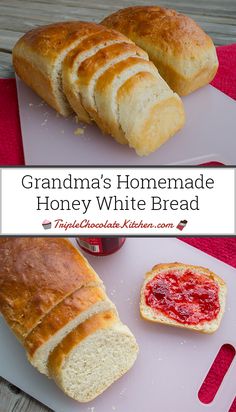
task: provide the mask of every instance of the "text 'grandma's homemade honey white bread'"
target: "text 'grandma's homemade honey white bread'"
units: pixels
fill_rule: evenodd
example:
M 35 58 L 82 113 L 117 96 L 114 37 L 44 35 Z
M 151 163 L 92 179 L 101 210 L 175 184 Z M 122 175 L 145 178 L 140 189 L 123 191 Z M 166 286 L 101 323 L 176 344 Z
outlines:
M 185 121 L 183 104 L 178 95 L 173 92 L 161 77 L 153 63 L 149 61 L 147 53 L 122 34 L 94 23 L 64 22 L 41 27 L 26 33 L 17 43 L 13 50 L 13 63 L 17 74 L 44 99 L 61 114 L 68 115 L 70 105 L 80 120 L 89 123 L 94 120 L 102 131 L 111 135 L 118 143 L 126 144 L 135 149 L 139 155 L 147 155 L 156 149 L 179 130 L 181 129 Z
M 138 347 L 134 337 L 128 328 L 120 320 L 114 304 L 110 300 L 107 296 L 102 281 L 86 260 L 69 241 L 59 238 L 0 238 L 0 309 L 7 323 L 20 340 L 26 350 L 30 362 L 41 372 L 55 379 L 64 392 L 75 399 L 85 402 L 96 397 L 121 376 L 133 365 L 138 353 Z M 62 359 L 62 350 L 67 352 L 66 359 Z M 74 353 L 80 354 L 78 362 Z M 74 342 L 73 348 L 69 345 Z M 63 377 L 69 377 L 69 381 Z
M 205 333 L 213 333 L 218 329 L 225 309 L 225 305 L 227 288 L 225 282 L 218 276 L 206 268 L 198 266 L 188 265 L 176 262 L 175 263 L 159 264 L 153 267 L 151 271 L 146 274 L 145 280 L 141 291 L 140 310 L 141 316 L 146 320 L 172 326 L 182 327 Z
M 173 10 L 155 6 L 135 6 L 119 10 L 104 19 L 101 23 L 105 26 L 119 31 L 131 39 L 148 53 L 150 59 L 155 64 L 158 69 L 160 74 L 166 81 L 172 89 L 180 95 L 186 95 L 203 86 L 209 83 L 214 77 L 218 68 L 218 61 L 214 45 L 210 37 L 190 18 Z

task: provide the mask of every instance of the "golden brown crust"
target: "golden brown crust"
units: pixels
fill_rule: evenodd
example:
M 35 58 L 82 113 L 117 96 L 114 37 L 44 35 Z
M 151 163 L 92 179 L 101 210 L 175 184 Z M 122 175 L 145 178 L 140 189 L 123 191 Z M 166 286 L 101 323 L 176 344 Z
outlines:
M 54 96 L 53 85 L 50 77 L 47 76 L 36 68 L 33 64 L 23 57 L 13 56 L 13 62 L 14 68 L 18 76 L 36 93 L 51 106 L 61 114 L 63 115 L 57 101 Z M 30 72 L 30 77 L 29 75 Z
M 104 19 L 101 23 L 105 26 L 119 31 L 128 37 L 141 47 L 148 52 L 150 58 L 157 67 L 161 75 L 167 82 L 173 90 L 182 95 L 185 95 L 211 81 L 217 71 L 218 63 L 213 43 L 210 37 L 190 18 L 173 10 L 154 6 L 137 6 L 123 9 L 116 12 Z M 197 78 L 201 72 L 201 79 Z
M 158 39 L 159 46 L 168 50 L 170 47 L 176 56 L 180 55 L 187 55 L 193 51 L 195 47 L 199 48 L 210 47 L 212 44 L 210 37 L 199 27 L 195 21 L 188 17 L 173 10 L 156 6 L 135 6 L 119 10 L 106 18 L 100 23 L 105 26 L 117 30 L 131 38 L 133 33 L 147 40 L 150 40 L 154 42 Z
M 40 324 L 36 326 L 26 338 L 24 342 L 25 348 L 30 356 L 32 357 L 37 349 L 46 342 L 61 329 L 71 321 L 74 319 L 93 305 L 106 299 L 105 291 L 100 287 L 82 287 L 66 298 L 56 306 L 45 316 Z
M 74 291 L 91 282 L 98 282 L 98 277 L 86 260 L 69 241 L 61 238 L 24 238 L 4 238 L 0 239 L 0 310 L 15 334 L 22 340 L 37 324 L 43 316 L 57 304 Z
M 48 59 L 53 60 L 57 59 L 59 53 L 64 50 L 73 42 L 79 37 L 89 35 L 93 32 L 97 32 L 105 29 L 103 27 L 94 23 L 87 22 L 73 21 L 68 21 L 66 22 L 60 22 L 48 25 L 41 26 L 26 33 L 16 44 L 13 50 L 13 55 L 17 53 L 20 46 L 26 46 L 30 48 L 34 53 L 47 58 Z
M 60 371 L 62 365 L 68 354 L 83 340 L 90 335 L 94 333 L 99 330 L 104 329 L 109 327 L 118 321 L 117 315 L 114 311 L 110 310 L 94 315 L 80 325 L 67 335 L 53 351 L 49 356 L 48 365 L 49 370 L 51 376 L 57 376 Z
M 106 47 L 100 50 L 94 55 L 90 58 L 84 61 L 79 68 L 78 73 L 78 79 L 79 83 L 88 84 L 92 76 L 101 68 L 107 63 L 121 55 L 126 55 L 128 52 L 134 56 L 142 56 L 146 57 L 146 53 L 134 44 L 132 43 L 123 42 L 121 43 L 116 43 Z
M 102 119 L 104 116 L 104 112 L 101 117 L 98 114 L 96 108 L 91 106 L 90 102 L 88 103 L 83 97 L 83 93 L 82 88 L 88 88 L 92 79 L 95 74 L 101 70 L 107 65 L 111 64 L 114 59 L 124 59 L 129 57 L 127 56 L 146 56 L 146 53 L 144 52 L 138 47 L 132 43 L 126 42 L 118 42 L 120 43 L 115 43 L 104 48 L 99 50 L 99 51 L 89 58 L 83 61 L 78 70 L 78 81 L 77 83 L 81 92 L 83 105 L 89 113 L 91 118 L 95 120 L 97 124 L 102 124 Z
M 123 35 L 113 30 L 107 29 L 102 26 L 98 26 L 103 28 L 99 32 L 92 35 L 85 39 L 74 49 L 69 53 L 68 54 L 64 62 L 64 67 L 68 68 L 66 69 L 71 69 L 76 61 L 78 57 L 78 55 L 84 52 L 88 51 L 101 43 L 114 40 L 114 41 L 121 42 L 131 43 L 132 45 L 132 41 L 127 38 Z
M 104 31 L 104 27 L 91 23 L 85 22 L 74 21 L 68 22 L 57 23 L 37 28 L 30 31 L 20 38 L 13 49 L 13 65 L 18 76 L 52 107 L 65 117 L 72 113 L 72 109 L 69 106 L 67 101 L 61 92 L 60 77 L 60 62 L 58 68 L 58 61 L 63 60 L 66 51 L 77 45 L 82 39 L 87 37 L 96 32 Z
M 63 62 L 62 67 L 62 76 L 63 90 L 71 106 L 78 116 L 79 120 L 84 121 L 87 123 L 90 123 L 92 119 L 83 104 L 80 94 L 78 90 L 76 90 L 78 81 L 75 80 L 76 74 L 77 69 L 78 71 L 78 64 L 81 58 L 85 59 L 85 55 L 89 55 L 92 50 L 95 54 L 95 48 L 110 42 L 123 42 L 125 41 L 132 44 L 131 40 L 128 39 L 120 33 L 107 29 L 102 26 L 99 26 L 103 28 L 98 32 L 92 33 L 79 43 L 79 45 L 71 50 L 67 55 Z

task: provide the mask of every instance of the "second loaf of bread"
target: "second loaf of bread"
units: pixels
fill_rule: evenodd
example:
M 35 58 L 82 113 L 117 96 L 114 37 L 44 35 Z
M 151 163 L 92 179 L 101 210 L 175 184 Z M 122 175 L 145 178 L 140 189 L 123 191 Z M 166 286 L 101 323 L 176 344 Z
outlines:
M 13 61 L 16 72 L 26 83 L 62 115 L 68 115 L 71 107 L 77 115 L 79 120 L 89 123 L 94 120 L 104 133 L 112 135 L 114 139 L 120 143 L 129 145 L 140 155 L 147 155 L 155 150 L 183 126 L 185 119 L 183 105 L 178 95 L 174 93 L 160 76 L 157 69 L 149 60 L 147 54 L 124 35 L 115 31 L 93 23 L 75 22 L 64 22 L 41 27 L 30 31 L 19 40 L 13 50 Z
M 156 6 L 135 6 L 119 10 L 104 19 L 101 23 L 105 26 L 116 30 L 124 34 L 145 50 L 158 69 L 161 75 L 167 82 L 172 89 L 180 95 L 186 95 L 207 84 L 214 78 L 218 67 L 218 61 L 214 45 L 210 37 L 198 26 L 196 22 L 189 17 L 179 13 L 174 10 Z

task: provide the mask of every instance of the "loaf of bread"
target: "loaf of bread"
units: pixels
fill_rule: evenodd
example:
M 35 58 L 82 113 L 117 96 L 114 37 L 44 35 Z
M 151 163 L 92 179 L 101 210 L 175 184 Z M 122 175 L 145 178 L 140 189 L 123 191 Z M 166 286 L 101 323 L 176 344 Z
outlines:
M 160 74 L 166 81 L 171 88 L 180 95 L 187 95 L 197 89 L 209 83 L 215 76 L 218 66 L 218 61 L 214 45 L 210 37 L 190 18 L 173 10 L 155 6 L 138 6 L 122 9 L 105 18 L 101 23 L 105 26 L 116 30 L 122 33 L 132 40 L 139 46 L 147 52 L 151 61 L 156 65 Z
M 136 359 L 138 349 L 137 344 L 133 336 L 127 327 L 120 322 L 115 312 L 110 310 L 93 316 L 75 329 L 68 335 L 63 340 L 54 350 L 50 355 L 48 365 L 51 375 L 60 387 L 72 398 L 81 402 L 87 402 L 92 400 L 101 393 L 131 368 Z
M 45 238 L 33 237 L 29 238 L 15 237 L 0 239 L 0 309 L 6 321 L 19 339 L 23 340 L 50 310 L 73 292 L 84 286 L 96 286 L 101 284 L 101 280 L 85 258 L 79 252 L 68 240 L 60 238 Z
M 186 328 L 205 333 L 213 333 L 218 329 L 225 309 L 226 296 L 227 288 L 225 282 L 218 276 L 206 268 L 175 262 L 176 263 L 160 264 L 154 266 L 152 270 L 146 274 L 145 280 L 141 290 L 140 311 L 142 317 L 146 320 L 172 326 Z
M 61 238 L 12 238 L 0 238 L 0 310 L 9 326 L 19 339 L 25 348 L 29 360 L 40 372 L 53 378 L 66 394 L 80 401 L 85 402 L 93 399 L 101 393 L 132 366 L 137 356 L 138 347 L 134 337 L 128 328 L 120 320 L 114 304 L 107 297 L 103 283 L 87 261 L 69 241 Z
M 102 131 L 111 135 L 117 142 L 130 145 L 140 155 L 147 155 L 155 150 L 175 133 L 182 128 L 185 118 L 183 105 L 178 95 L 173 92 L 159 74 L 154 64 L 149 61 L 147 53 L 122 34 L 101 25 L 81 22 L 63 22 L 41 27 L 33 30 L 25 35 L 18 41 L 13 50 L 13 62 L 15 70 L 19 77 L 61 114 L 66 116 L 70 113 L 69 106 L 73 109 L 79 120 L 89 123 L 94 120 Z

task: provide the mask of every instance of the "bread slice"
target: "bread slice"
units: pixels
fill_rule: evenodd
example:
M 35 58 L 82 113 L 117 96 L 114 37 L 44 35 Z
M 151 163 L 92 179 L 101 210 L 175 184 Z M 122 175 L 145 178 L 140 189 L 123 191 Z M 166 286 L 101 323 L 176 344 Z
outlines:
M 86 59 L 80 66 L 77 72 L 78 81 L 77 81 L 78 93 L 81 95 L 83 106 L 90 115 L 91 118 L 96 121 L 97 125 L 101 121 L 99 117 L 94 94 L 94 90 L 98 79 L 104 73 L 111 67 L 112 67 L 117 63 L 125 60 L 131 56 L 139 56 L 148 59 L 148 55 L 136 46 L 136 45 L 125 42 L 120 43 L 116 43 L 98 50 L 92 57 Z M 101 119 L 106 118 L 106 113 L 103 111 Z M 126 141 L 120 141 L 120 143 L 126 143 Z
M 227 287 L 224 281 L 218 276 L 206 268 L 198 266 L 189 265 L 176 262 L 175 263 L 161 264 L 154 266 L 152 270 L 146 274 L 145 280 L 141 290 L 140 311 L 142 317 L 146 320 L 172 326 L 175 326 L 189 329 L 205 333 L 213 333 L 218 329 L 225 309 Z M 202 321 L 196 324 L 183 323 L 175 320 L 165 315 L 160 309 L 154 309 L 146 303 L 145 294 L 146 285 L 157 275 L 173 272 L 181 276 L 187 271 L 191 271 L 193 275 L 201 274 L 218 286 L 218 295 L 220 307 L 219 313 L 215 319 L 208 321 Z
M 155 64 L 159 71 L 161 76 L 165 79 L 171 88 L 180 95 L 186 95 L 210 82 L 215 76 L 218 66 L 218 61 L 216 51 L 213 43 L 210 37 L 198 26 L 196 22 L 189 17 L 179 13 L 174 10 L 156 6 L 135 6 L 119 10 L 104 19 L 101 23 L 105 26 L 116 30 L 122 33 L 128 37 L 147 52 L 151 61 Z
M 158 75 L 146 72 L 140 72 L 128 79 L 118 90 L 117 99 L 120 125 L 124 133 L 130 147 L 134 148 L 137 154 L 141 156 L 146 156 L 157 149 L 179 130 L 183 127 L 185 120 L 185 115 L 183 105 L 181 100 L 177 94 L 173 93 L 163 79 Z
M 65 336 L 69 333 L 76 327 L 94 314 L 102 312 L 111 309 L 115 310 L 115 306 L 108 298 L 104 290 L 100 287 L 82 287 L 64 300 L 50 311 L 43 319 L 41 323 L 36 327 L 32 331 L 25 339 L 24 344 L 26 350 L 31 364 L 37 368 L 43 374 L 49 375 L 47 364 L 49 355 Z
M 67 395 L 80 402 L 87 402 L 92 400 L 99 395 L 115 381 L 118 379 L 131 368 L 137 357 L 138 347 L 134 337 L 128 328 L 120 322 L 114 311 L 107 311 L 93 316 L 80 325 L 69 334 L 63 340 L 54 350 L 50 355 L 48 365 L 51 376 Z
M 18 76 L 43 99 L 63 116 L 68 116 L 73 112 L 62 90 L 61 67 L 63 61 L 67 54 L 81 42 L 85 38 L 93 34 L 104 30 L 104 27 L 94 23 L 74 21 L 62 22 L 39 27 L 30 31 L 20 38 L 13 49 L 13 65 Z
M 62 238 L 24 237 L 0 238 L 0 310 L 13 331 L 20 340 L 24 340 L 27 335 L 37 326 L 46 314 L 73 292 L 84 286 L 97 286 L 102 284 L 101 280 L 83 255 L 67 240 Z
M 83 61 L 96 54 L 99 50 L 116 43 L 120 43 L 125 41 L 128 43 L 132 43 L 132 41 L 128 39 L 123 35 L 112 30 L 104 29 L 84 40 L 80 42 L 80 44 L 69 53 L 63 62 L 62 72 L 62 76 L 63 90 L 71 106 L 80 120 L 90 124 L 91 120 L 89 114 L 83 106 L 78 86 L 78 70 Z
M 110 134 L 119 142 L 123 143 L 123 141 L 127 144 L 128 142 L 120 125 L 117 101 L 117 94 L 119 89 L 126 81 L 128 79 L 137 73 L 146 71 L 158 75 L 157 69 L 155 67 L 147 58 L 134 56 L 129 57 L 118 63 L 114 64 L 101 75 L 98 79 L 95 87 L 94 94 L 98 116 L 97 122 L 100 128 L 106 133 Z

